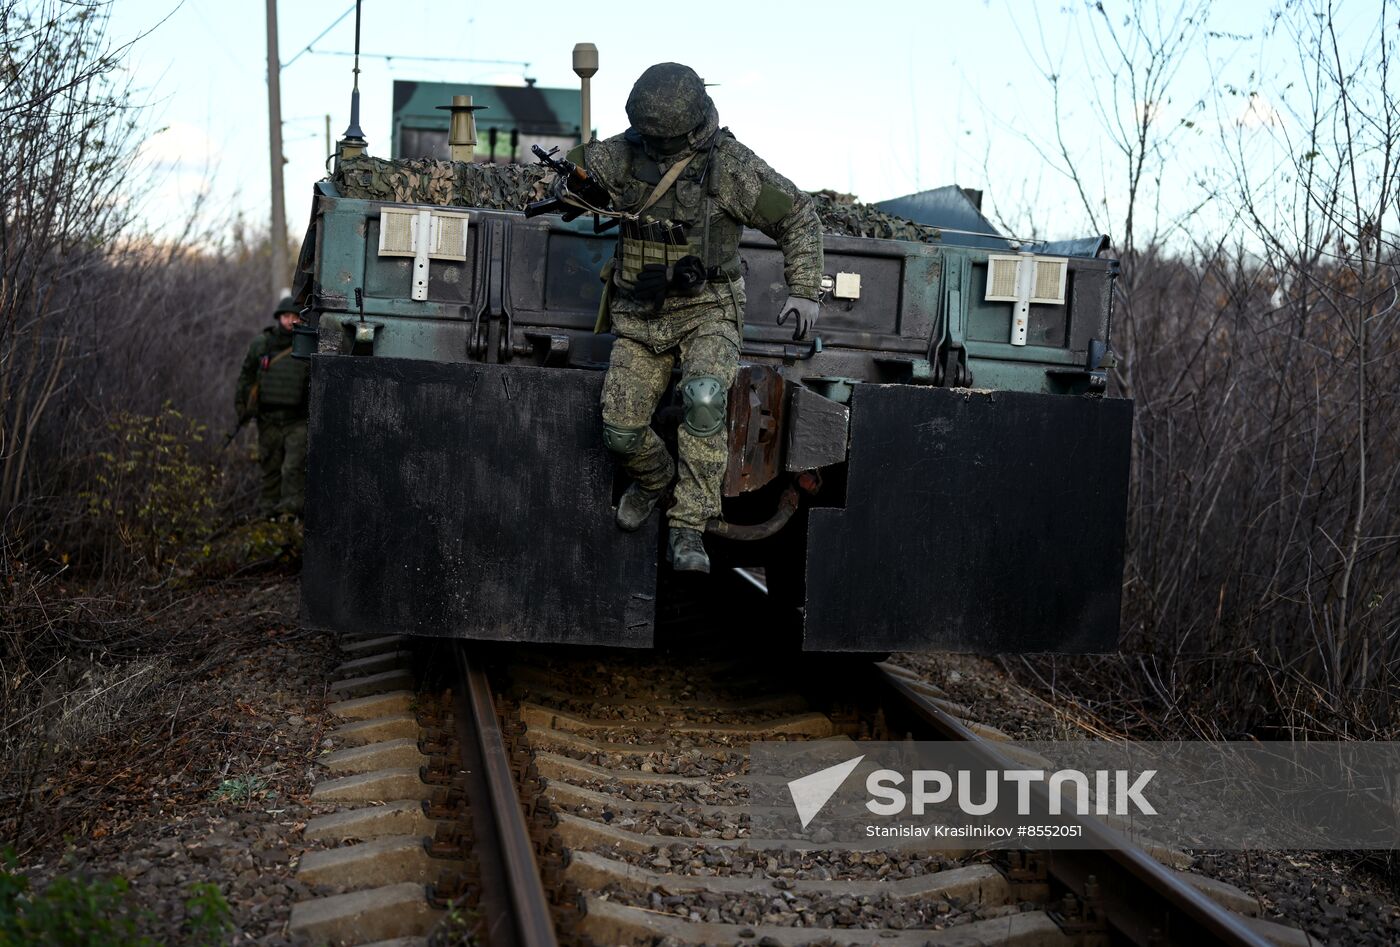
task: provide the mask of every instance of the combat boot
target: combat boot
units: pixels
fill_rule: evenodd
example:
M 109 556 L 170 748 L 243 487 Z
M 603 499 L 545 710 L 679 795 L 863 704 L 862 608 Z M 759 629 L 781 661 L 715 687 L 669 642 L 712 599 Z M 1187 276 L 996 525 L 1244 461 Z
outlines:
M 704 547 L 702 535 L 698 530 L 687 528 L 671 527 L 669 537 L 669 557 L 673 570 L 708 573 L 710 569 L 709 558 Z
M 626 531 L 634 531 L 641 527 L 656 506 L 665 490 L 650 491 L 634 481 L 625 491 L 619 501 L 616 516 L 616 522 L 619 528 Z

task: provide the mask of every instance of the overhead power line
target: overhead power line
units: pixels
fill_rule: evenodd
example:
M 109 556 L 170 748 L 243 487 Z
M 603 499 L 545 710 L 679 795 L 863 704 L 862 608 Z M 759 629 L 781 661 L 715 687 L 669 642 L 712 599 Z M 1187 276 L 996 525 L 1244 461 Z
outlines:
M 480 59 L 467 57 L 445 56 L 427 56 L 404 54 L 383 54 L 360 52 L 361 58 L 376 58 L 388 61 L 401 60 L 428 62 L 441 62 L 501 65 L 513 65 L 528 69 L 531 63 L 526 61 L 495 59 Z M 352 51 L 317 50 L 308 48 L 311 55 L 322 55 L 347 57 L 355 55 Z
M 297 61 L 300 57 L 308 52 L 313 52 L 312 48 L 316 42 L 323 38 L 352 12 L 356 9 L 356 4 L 353 3 L 328 26 L 324 29 L 288 62 L 282 65 L 283 70 Z

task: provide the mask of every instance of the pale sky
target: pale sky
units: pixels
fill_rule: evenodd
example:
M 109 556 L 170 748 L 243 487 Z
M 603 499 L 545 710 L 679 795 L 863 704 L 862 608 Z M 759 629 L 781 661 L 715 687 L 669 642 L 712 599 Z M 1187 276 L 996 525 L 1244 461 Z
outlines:
M 637 75 L 653 62 L 672 60 L 692 65 L 708 81 L 722 121 L 742 141 L 805 189 L 834 188 L 870 202 L 950 183 L 987 190 L 989 200 L 1052 237 L 1083 236 L 1091 229 L 1067 178 L 1051 170 L 1025 139 L 1051 141 L 1049 86 L 1032 60 L 1052 60 L 1063 77 L 1069 145 L 1090 174 L 1121 178 L 1121 159 L 1113 153 L 1088 97 L 1108 81 L 1083 66 L 1082 41 L 1098 14 L 1082 3 L 1023 0 L 963 0 L 959 2 L 711 2 L 677 8 L 606 2 L 584 4 L 363 0 L 362 123 L 373 155 L 389 156 L 391 85 L 395 79 L 521 84 L 527 74 L 542 86 L 578 88 L 569 57 L 576 41 L 596 43 L 601 69 L 593 81 L 593 122 L 603 137 L 625 129 L 625 97 Z M 156 129 L 144 149 L 162 181 L 146 206 L 153 224 L 170 227 L 197 193 L 207 191 L 211 209 L 260 224 L 267 219 L 269 188 L 264 1 L 255 0 L 115 0 L 110 33 L 117 42 L 151 30 L 134 48 L 128 65 Z M 312 183 L 323 175 L 325 114 L 335 139 L 348 123 L 351 59 L 302 50 L 353 4 L 348 0 L 280 0 L 279 19 L 287 215 L 293 236 L 305 227 Z M 1241 102 L 1235 114 L 1207 115 L 1193 108 L 1222 76 L 1281 75 L 1297 55 L 1264 34 L 1273 2 L 1244 1 L 1213 5 L 1209 29 L 1188 54 L 1162 109 L 1166 121 L 1216 122 L 1215 130 L 1195 124 L 1185 152 L 1197 159 L 1218 139 L 1219 123 L 1268 124 L 1276 112 L 1267 95 Z M 1176 213 L 1192 204 L 1193 160 L 1163 184 L 1164 213 Z M 343 52 L 353 49 L 353 12 L 315 43 L 316 51 Z M 1369 30 L 1378 6 L 1361 0 L 1341 4 Z M 1104 0 L 1111 15 L 1126 5 Z

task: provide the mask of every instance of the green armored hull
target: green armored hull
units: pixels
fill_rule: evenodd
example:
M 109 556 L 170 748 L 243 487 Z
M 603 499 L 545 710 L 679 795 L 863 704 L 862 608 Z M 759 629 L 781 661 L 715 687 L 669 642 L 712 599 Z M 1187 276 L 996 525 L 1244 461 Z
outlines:
M 741 370 L 729 397 L 730 454 L 723 520 L 710 524 L 717 563 L 763 566 L 776 609 L 771 634 L 792 632 L 807 650 L 1091 651 L 1116 647 L 1132 403 L 1105 395 L 1114 262 L 1105 259 L 954 244 L 957 236 L 903 220 L 905 240 L 828 235 L 819 340 L 797 343 L 772 320 L 786 294 L 780 253 L 767 237 L 746 231 L 740 248 L 747 296 Z M 650 646 L 659 608 L 656 517 L 638 534 L 617 531 L 612 514 L 622 483 L 602 442 L 597 400 L 613 337 L 593 332 L 602 286 L 597 276 L 615 243 L 586 220 L 528 219 L 511 209 L 545 193 L 538 171 L 356 158 L 318 187 L 301 266 L 301 295 L 320 334 L 314 359 L 303 608 L 307 621 L 324 627 L 478 639 Z M 818 202 L 831 229 L 850 229 L 851 207 L 825 196 Z M 667 397 L 653 422 L 664 437 L 673 437 L 678 413 Z

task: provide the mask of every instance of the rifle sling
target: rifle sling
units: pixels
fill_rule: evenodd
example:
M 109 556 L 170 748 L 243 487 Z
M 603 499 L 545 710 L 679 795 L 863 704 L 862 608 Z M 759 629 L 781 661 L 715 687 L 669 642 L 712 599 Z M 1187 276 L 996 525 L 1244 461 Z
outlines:
M 665 193 L 678 178 L 695 156 L 693 152 L 672 166 L 659 181 L 650 195 L 636 213 L 640 215 L 654 205 Z

